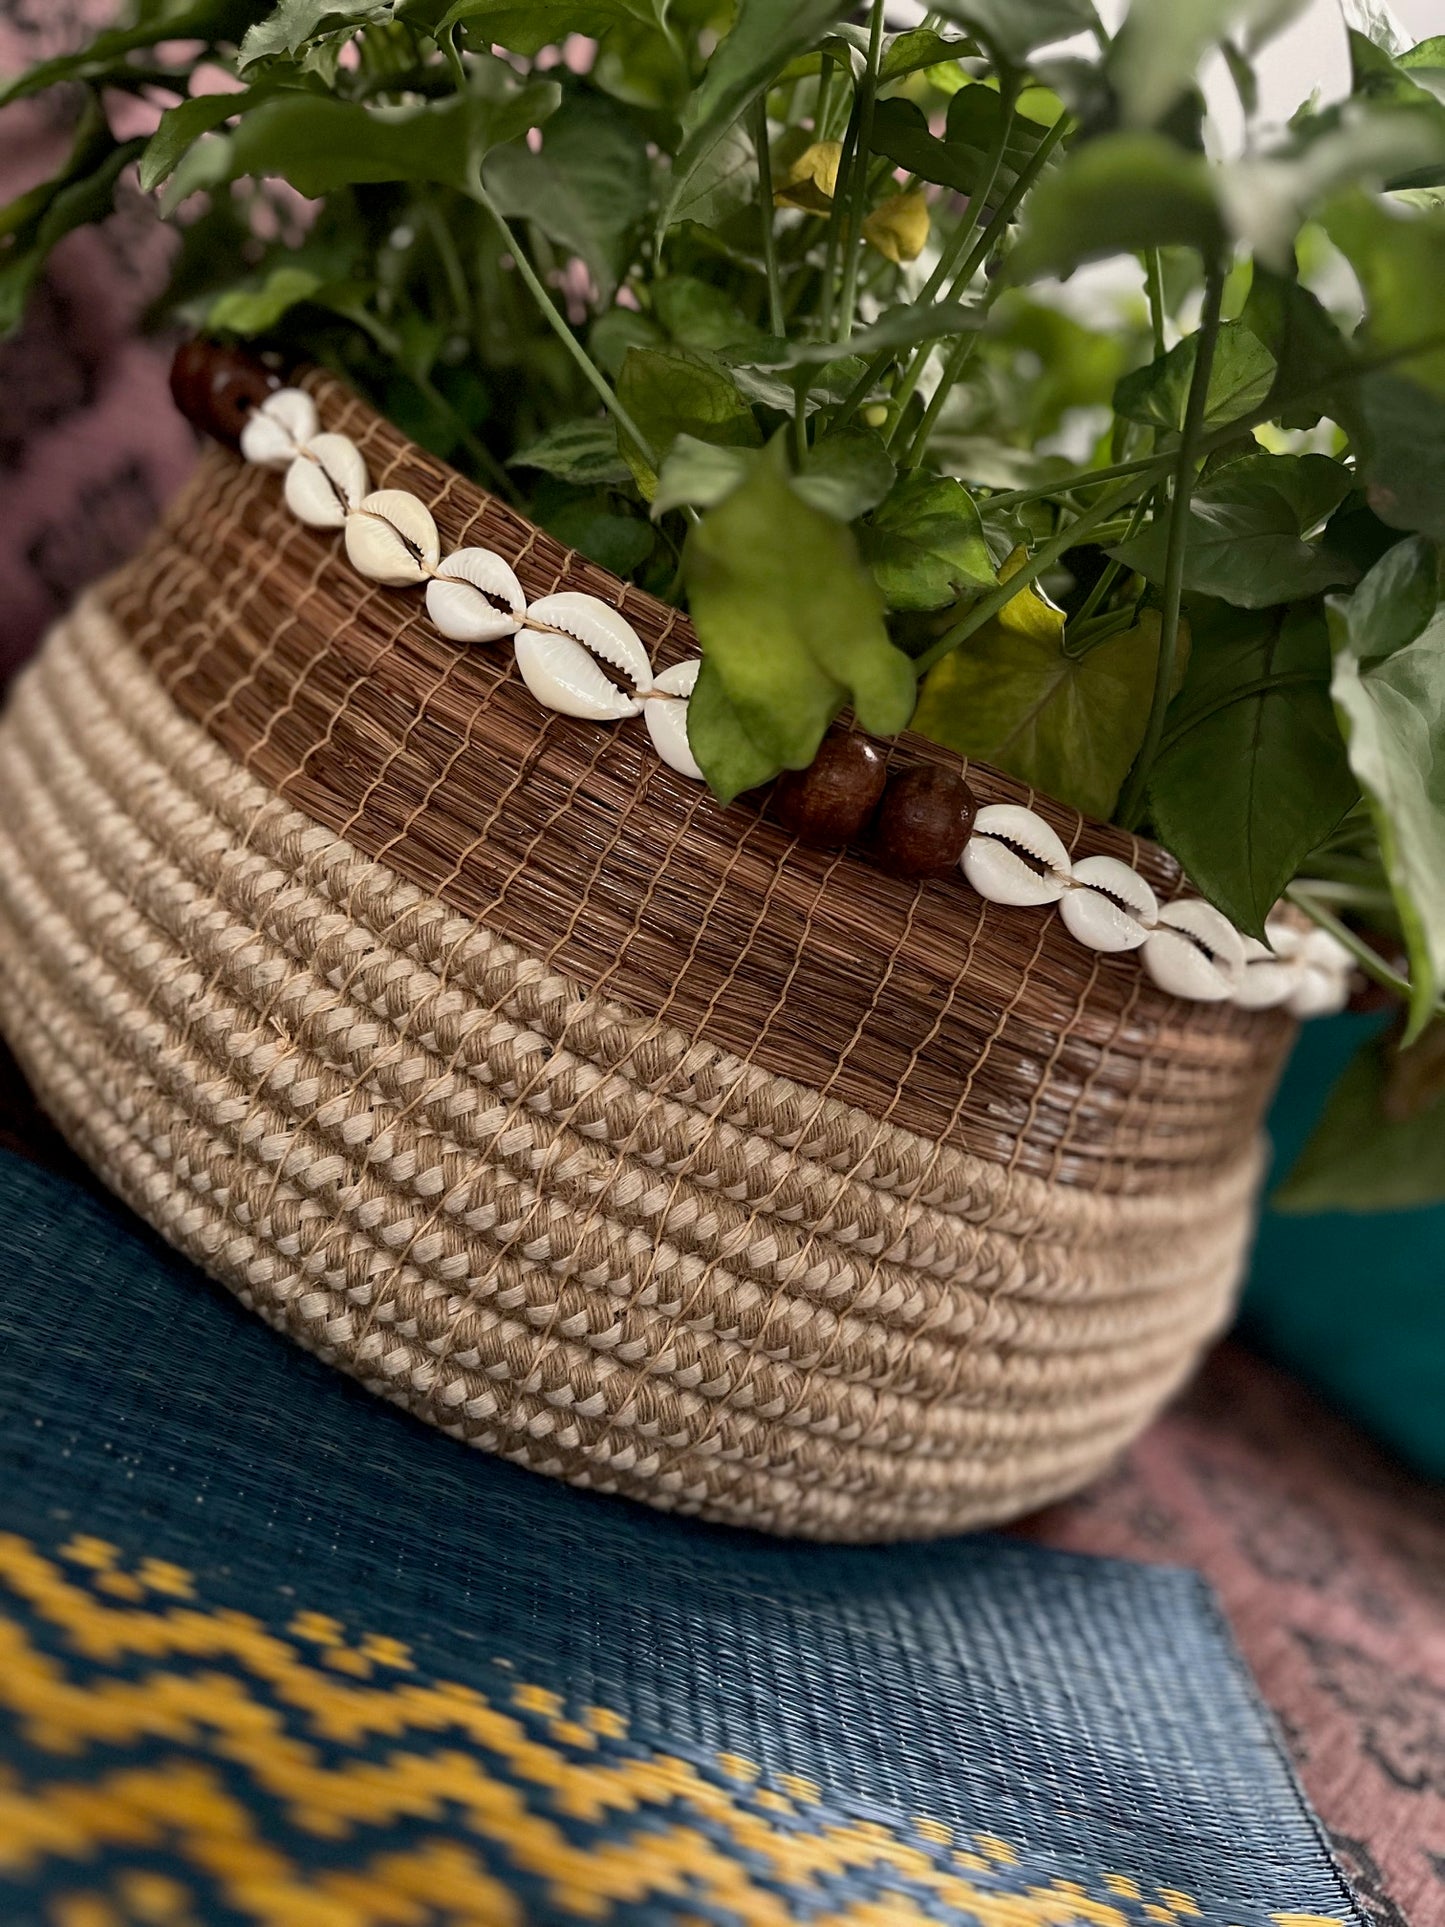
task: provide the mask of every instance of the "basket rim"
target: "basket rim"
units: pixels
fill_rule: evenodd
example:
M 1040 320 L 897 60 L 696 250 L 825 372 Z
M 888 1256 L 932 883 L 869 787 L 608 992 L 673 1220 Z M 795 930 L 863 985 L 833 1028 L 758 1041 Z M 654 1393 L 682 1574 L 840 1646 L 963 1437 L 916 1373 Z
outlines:
M 1123 839 L 1134 854 L 1134 867 L 1141 867 L 1162 899 L 1192 889 L 1179 861 L 1157 841 L 1090 814 L 980 757 L 971 757 L 907 727 L 888 738 L 869 737 L 872 741 L 918 759 L 965 773 L 986 773 L 991 787 L 1011 792 L 1010 799 L 1041 811 L 1057 829 L 1057 817 L 1077 826 L 1091 853 L 1118 853 L 1113 846 Z M 555 538 L 519 509 L 512 513 L 531 533 L 532 546 L 559 551 L 565 565 L 584 566 L 591 576 L 600 577 L 614 606 L 626 604 L 631 619 L 642 613 L 660 633 L 658 660 L 664 668 L 701 652 L 701 645 L 687 609 L 668 603 Z M 402 428 L 342 377 L 317 364 L 295 362 L 288 368 L 288 379 L 312 395 L 323 409 L 343 396 L 388 425 L 396 435 L 420 450 Z M 426 455 L 445 475 L 443 494 L 473 510 L 501 499 L 440 456 Z M 712 799 L 715 808 L 726 817 L 741 804 L 743 815 L 772 787 L 772 779 L 723 806 Z M 845 706 L 837 720 L 851 729 L 851 709 Z
M 721 809 L 708 791 L 660 763 L 642 730 L 579 722 L 541 708 L 510 665 L 510 650 L 447 643 L 404 592 L 369 583 L 340 557 L 335 536 L 303 527 L 280 505 L 279 477 L 214 449 L 139 557 L 103 588 L 100 599 L 174 704 L 264 785 L 361 852 L 580 983 L 802 1084 L 1005 1161 L 1036 1132 L 1042 1165 L 1083 1184 L 1133 1189 L 1124 1142 L 1104 1127 L 1078 1146 L 1068 1105 L 1099 1105 L 1132 1140 L 1131 1104 L 1152 1117 L 1172 1076 L 1180 1105 L 1154 1151 L 1169 1164 L 1224 1161 L 1249 1134 L 1291 1025 L 1279 1015 L 1176 1000 L 1149 984 L 1137 959 L 1084 950 L 1048 911 L 987 905 L 957 878 L 911 880 L 889 874 L 860 851 L 807 850 L 747 800 Z M 329 372 L 303 373 L 327 429 L 350 434 L 365 455 L 373 486 L 406 489 L 432 508 L 445 549 L 484 544 L 511 560 L 529 600 L 564 587 L 604 595 L 629 618 L 659 668 L 696 652 L 694 632 L 682 613 L 589 562 L 418 446 Z M 1094 820 L 985 765 L 907 731 L 887 745 L 889 757 L 964 770 L 980 801 L 1034 806 L 1073 852 L 1108 853 L 1141 870 L 1164 900 L 1181 890 L 1179 865 L 1147 840 Z M 979 1087 L 981 1140 L 969 1141 L 954 1094 Z

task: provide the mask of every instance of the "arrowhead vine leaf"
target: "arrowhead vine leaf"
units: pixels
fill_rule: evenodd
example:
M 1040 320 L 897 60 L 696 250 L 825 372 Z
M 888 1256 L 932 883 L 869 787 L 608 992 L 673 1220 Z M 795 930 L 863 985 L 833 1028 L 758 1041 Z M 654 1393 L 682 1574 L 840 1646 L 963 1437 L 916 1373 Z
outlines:
M 1001 613 L 931 671 L 921 692 L 915 727 L 960 752 L 996 764 L 1034 786 L 1094 815 L 1108 816 L 1139 746 L 1158 653 L 1158 617 L 1150 611 L 1135 625 L 1074 658 L 1064 651 L 1064 613 L 1030 586 L 1005 605 Z
M 707 515 L 688 538 L 686 561 L 690 606 L 712 680 L 727 699 L 738 726 L 771 776 L 784 768 L 806 768 L 833 717 L 850 702 L 862 727 L 889 736 L 908 724 L 917 691 L 910 662 L 889 642 L 880 598 L 861 565 L 850 531 L 791 489 L 780 449 L 754 464 L 746 478 Z M 718 787 L 725 802 L 735 793 L 732 774 Z

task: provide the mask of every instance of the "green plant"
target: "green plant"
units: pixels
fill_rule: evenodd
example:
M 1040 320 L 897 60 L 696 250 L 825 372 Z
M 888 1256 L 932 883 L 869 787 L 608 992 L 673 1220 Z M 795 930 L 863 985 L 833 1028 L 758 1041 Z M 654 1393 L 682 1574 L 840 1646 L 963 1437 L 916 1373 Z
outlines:
M 1253 53 L 1297 9 L 1291 0 L 1137 0 L 1112 39 L 1086 0 L 944 0 L 918 29 L 887 32 L 882 0 L 857 9 L 833 0 L 136 0 L 132 23 L 10 82 L 0 102 L 64 84 L 79 100 L 73 153 L 61 174 L 0 213 L 0 320 L 13 326 L 48 251 L 71 228 L 102 217 L 128 168 L 180 228 L 164 319 L 268 342 L 341 370 L 401 425 L 599 561 L 689 606 L 705 656 L 690 723 L 693 747 L 721 801 L 809 761 L 841 708 L 883 736 L 908 724 L 1094 812 L 1153 832 L 1242 930 L 1257 935 L 1281 894 L 1345 937 L 1366 973 L 1401 1001 L 1405 1062 L 1438 1066 L 1445 955 L 1445 327 L 1445 37 L 1406 49 L 1380 23 L 1351 33 L 1350 97 L 1301 107 L 1283 132 L 1256 127 Z M 1338 1181 L 1365 1203 L 1348 1158 L 1379 1119 L 1384 1076 L 1356 1075 L 1332 1126 Z M 1246 117 L 1244 150 L 1219 160 L 1195 76 L 1220 52 Z M 1086 263 L 1136 263 L 1134 286 L 1101 321 L 1059 290 Z M 107 104 L 122 93 L 164 109 L 149 140 L 116 140 Z M 1445 1077 L 1420 1074 L 1415 1104 L 1441 1105 Z M 1422 1190 L 1445 1192 L 1437 1156 Z

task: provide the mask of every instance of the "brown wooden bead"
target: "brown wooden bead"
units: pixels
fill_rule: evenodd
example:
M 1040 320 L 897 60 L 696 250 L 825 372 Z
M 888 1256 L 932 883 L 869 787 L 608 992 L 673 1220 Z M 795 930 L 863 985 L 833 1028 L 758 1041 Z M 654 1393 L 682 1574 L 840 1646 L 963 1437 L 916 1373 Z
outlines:
M 861 836 L 872 817 L 886 786 L 886 761 L 881 751 L 865 737 L 837 730 L 825 738 L 812 765 L 805 770 L 784 772 L 775 785 L 771 810 L 781 825 L 800 842 L 813 847 L 837 847 Z
M 199 338 L 190 338 L 181 342 L 173 356 L 169 373 L 169 383 L 172 400 L 184 417 L 194 423 L 200 409 L 200 392 L 203 376 L 209 368 L 209 345 Z
M 281 379 L 253 356 L 236 347 L 198 338 L 183 343 L 173 359 L 170 375 L 171 394 L 177 406 L 194 426 L 229 446 L 236 447 L 249 415 L 267 396 L 281 386 Z
M 959 861 L 977 813 L 977 801 L 961 774 L 934 765 L 920 765 L 890 776 L 874 830 L 873 853 L 882 866 L 905 876 L 929 876 L 947 874 Z

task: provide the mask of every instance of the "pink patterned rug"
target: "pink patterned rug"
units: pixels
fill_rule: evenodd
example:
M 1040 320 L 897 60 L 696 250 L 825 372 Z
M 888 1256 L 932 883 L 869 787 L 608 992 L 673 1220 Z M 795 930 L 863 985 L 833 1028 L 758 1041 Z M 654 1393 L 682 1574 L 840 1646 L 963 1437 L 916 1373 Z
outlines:
M 1197 1568 L 1211 1580 L 1263 1695 L 1279 1720 L 1309 1795 L 1334 1837 L 1341 1860 L 1381 1923 L 1430 1927 L 1445 1920 L 1445 1495 L 1392 1464 L 1371 1442 L 1297 1384 L 1232 1342 L 1217 1348 L 1192 1388 L 1107 1477 L 1082 1497 L 1026 1523 L 1025 1535 L 1055 1546 Z

